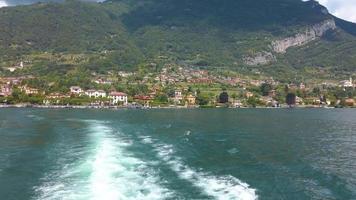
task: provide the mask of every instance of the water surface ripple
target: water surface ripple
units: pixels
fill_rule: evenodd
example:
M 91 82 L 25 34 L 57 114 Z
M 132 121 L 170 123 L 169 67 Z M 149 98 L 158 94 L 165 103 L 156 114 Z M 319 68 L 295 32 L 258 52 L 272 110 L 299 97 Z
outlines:
M 302 109 L 284 110 L 153 110 L 122 110 L 118 111 L 88 110 L 13 109 L 0 109 L 0 198 L 8 200 L 28 199 L 39 200 L 68 200 L 105 199 L 109 200 L 210 199 L 224 200 L 285 199 L 316 199 L 341 200 L 356 199 L 356 110 L 306 110 Z

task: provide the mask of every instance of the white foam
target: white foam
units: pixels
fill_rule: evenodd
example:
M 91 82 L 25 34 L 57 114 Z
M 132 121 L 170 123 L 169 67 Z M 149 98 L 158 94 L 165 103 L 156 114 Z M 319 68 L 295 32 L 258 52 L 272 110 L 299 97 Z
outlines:
M 118 141 L 117 136 L 113 136 L 113 131 L 103 123 L 97 122 L 90 122 L 91 139 L 94 143 L 89 156 L 85 158 L 80 162 L 66 166 L 59 172 L 51 174 L 46 176 L 44 184 L 36 189 L 38 196 L 36 199 L 46 199 L 50 200 L 54 199 L 75 200 L 85 199 L 102 200 L 134 200 L 138 199 L 157 200 L 167 198 L 173 194 L 159 184 L 160 181 L 157 175 L 148 167 L 146 163 L 136 158 L 127 151 L 126 147 L 130 146 L 132 142 L 122 138 Z M 80 160 L 83 158 L 77 158 Z
M 44 117 L 42 117 L 35 115 L 29 114 L 31 115 L 27 115 L 28 118 L 31 118 L 35 120 L 39 121 L 44 119 Z
M 152 144 L 153 142 L 152 138 L 147 136 L 139 136 L 140 140 L 141 138 L 142 143 L 147 144 Z
M 153 144 L 159 158 L 161 159 L 169 165 L 171 169 L 177 173 L 179 177 L 190 182 L 195 186 L 202 189 L 205 194 L 219 200 L 253 200 L 258 199 L 255 189 L 249 187 L 249 185 L 230 175 L 217 177 L 203 172 L 198 171 L 184 164 L 181 158 L 174 155 L 175 153 L 172 145 L 160 144 Z

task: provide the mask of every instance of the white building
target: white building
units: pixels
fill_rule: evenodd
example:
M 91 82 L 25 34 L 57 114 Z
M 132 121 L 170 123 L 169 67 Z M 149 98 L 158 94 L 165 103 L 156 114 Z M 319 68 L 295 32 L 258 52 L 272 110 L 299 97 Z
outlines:
M 35 88 L 28 87 L 26 84 L 25 86 L 24 86 L 20 88 L 22 92 L 25 92 L 25 94 L 30 95 L 34 95 L 39 94 L 39 90 Z
M 94 81 L 95 83 L 103 85 L 111 85 L 112 83 L 113 82 L 108 80 L 102 79 L 98 79 Z
M 118 74 L 119 76 L 124 77 L 129 77 L 135 74 L 131 72 L 119 71 Z
M 70 93 L 72 94 L 79 95 L 84 91 L 78 86 L 73 86 L 71 87 L 70 88 Z
M 183 99 L 182 91 L 180 90 L 175 90 L 174 98 L 174 102 L 180 104 Z
M 0 85 L 0 96 L 6 96 L 4 97 L 9 96 L 10 96 L 12 92 L 12 88 L 8 85 Z
M 120 92 L 111 92 L 109 95 L 110 100 L 111 98 L 111 104 L 115 104 L 114 105 L 119 103 L 123 103 L 123 105 L 127 105 L 128 103 L 128 98 L 127 94 Z
M 351 76 L 349 80 L 344 80 L 340 82 L 340 87 L 349 88 L 355 86 L 353 84 L 353 80 Z
M 232 105 L 234 106 L 232 107 L 239 108 L 243 106 L 243 105 L 240 100 L 234 100 Z
M 105 98 L 106 96 L 106 92 L 102 90 L 88 90 L 84 93 L 91 98 Z

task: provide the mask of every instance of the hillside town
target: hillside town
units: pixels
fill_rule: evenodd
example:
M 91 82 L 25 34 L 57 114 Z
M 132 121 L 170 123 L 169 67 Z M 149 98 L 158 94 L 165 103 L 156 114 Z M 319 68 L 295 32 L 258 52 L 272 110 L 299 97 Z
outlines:
M 2 106 L 40 106 L 44 107 L 57 106 L 110 107 L 128 107 L 143 108 L 166 107 L 194 108 L 199 107 L 231 107 L 235 108 L 256 107 L 354 107 L 356 94 L 355 90 L 356 84 L 352 77 L 346 80 L 312 83 L 298 82 L 282 83 L 273 79 L 273 77 L 267 77 L 257 79 L 230 72 L 221 73 L 172 65 L 167 65 L 157 73 L 144 71 L 132 72 L 122 71 L 103 74 L 91 73 L 90 84 L 69 85 L 60 91 L 52 88 L 53 83 L 43 86 L 46 81 L 32 76 L 0 77 L 0 102 Z

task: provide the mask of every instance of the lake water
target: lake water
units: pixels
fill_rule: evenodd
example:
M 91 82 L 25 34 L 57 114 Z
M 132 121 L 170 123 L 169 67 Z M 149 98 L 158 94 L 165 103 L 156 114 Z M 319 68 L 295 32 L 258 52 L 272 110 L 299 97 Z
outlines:
M 338 109 L 248 109 L 235 110 L 229 109 L 185 110 L 68 110 L 34 109 L 0 109 L 0 200 L 7 200 L 48 200 L 85 200 L 89 199 L 108 200 L 125 200 L 194 199 L 249 200 L 256 199 L 277 200 L 281 199 L 314 200 L 356 199 L 356 110 Z

